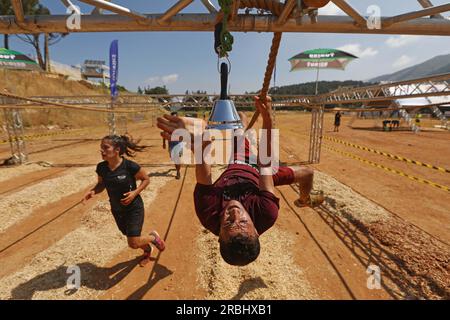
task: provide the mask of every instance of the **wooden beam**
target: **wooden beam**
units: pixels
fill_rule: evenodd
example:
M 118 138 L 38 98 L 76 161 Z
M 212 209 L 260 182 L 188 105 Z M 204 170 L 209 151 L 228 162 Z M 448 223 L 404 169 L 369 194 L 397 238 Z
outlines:
M 450 11 L 450 3 L 444 5 L 436 6 L 425 9 L 394 16 L 387 20 L 383 26 L 386 27 L 397 23 L 406 21 L 419 18 L 426 16 L 429 16 L 443 12 Z
M 69 0 L 61 0 L 61 1 L 66 8 L 74 6 L 73 5 L 73 3 Z
M 103 14 L 103 9 L 99 8 L 100 7 L 95 7 L 91 12 L 91 14 L 95 15 L 98 14 Z M 109 2 L 112 0 L 106 0 L 105 1 Z
M 94 6 L 98 8 L 104 9 L 118 14 L 119 15 L 130 17 L 134 19 L 141 20 L 146 20 L 147 18 L 143 15 L 139 13 L 131 11 L 130 9 L 120 6 L 116 4 L 110 3 L 104 0 L 78 0 L 80 1 Z M 83 19 L 84 21 L 84 17 L 83 15 Z
M 295 6 L 296 6 L 297 0 L 287 0 L 285 3 L 283 10 L 279 16 L 277 22 L 276 20 L 276 24 L 280 25 L 285 23 Z
M 159 20 L 159 22 L 166 22 L 180 11 L 193 2 L 193 0 L 181 0 L 176 3 L 168 10 L 165 12 Z
M 238 12 L 240 4 L 240 0 L 234 0 L 232 6 L 231 14 L 229 18 L 230 21 L 233 21 L 236 17 L 238 14 Z
M 11 0 L 11 2 L 14 12 L 16 18 L 17 24 L 21 25 L 24 24 L 25 20 L 25 19 L 22 2 L 21 0 Z
M 450 22 L 446 19 L 416 19 L 394 24 L 390 28 L 370 29 L 365 26 L 356 26 L 353 19 L 347 16 L 319 16 L 317 23 L 313 24 L 307 21 L 300 25 L 292 18 L 282 25 L 276 25 L 275 22 L 278 18 L 274 16 L 266 16 L 239 14 L 234 21 L 230 22 L 228 26 L 231 32 L 294 32 L 317 33 L 342 33 L 365 34 L 431 35 L 450 36 Z M 193 14 L 176 15 L 166 24 L 157 23 L 162 14 L 146 14 L 147 23 L 143 24 L 120 15 L 83 15 L 82 28 L 78 30 L 69 30 L 66 25 L 67 15 L 31 16 L 26 16 L 27 33 L 52 33 L 99 32 L 154 31 L 167 31 L 214 32 L 217 14 Z M 0 21 L 0 34 L 24 34 L 24 29 L 16 25 L 14 16 L 1 16 Z M 388 17 L 382 17 L 381 22 L 388 20 Z
M 367 23 L 366 19 L 359 14 L 359 13 L 343 0 L 333 0 L 331 1 L 342 10 L 354 20 L 358 26 L 365 26 Z
M 210 1 L 211 0 L 201 0 L 204 5 L 208 10 L 211 13 L 217 13 L 218 11 L 215 7 Z
M 418 1 L 421 5 L 423 8 L 427 8 L 435 6 L 431 3 L 431 1 L 429 0 L 418 0 Z M 435 14 L 437 15 L 432 15 L 431 18 L 435 18 L 444 19 L 444 17 L 440 14 Z
M 94 15 L 103 14 L 103 9 L 99 8 L 100 7 L 95 7 L 91 12 L 90 14 Z

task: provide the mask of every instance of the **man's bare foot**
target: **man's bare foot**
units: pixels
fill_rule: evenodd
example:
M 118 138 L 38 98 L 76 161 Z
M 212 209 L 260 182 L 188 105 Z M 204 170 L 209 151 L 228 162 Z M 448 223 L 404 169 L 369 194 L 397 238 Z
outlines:
M 301 208 L 304 207 L 309 207 L 314 208 L 320 205 L 324 202 L 325 198 L 323 193 L 324 192 L 320 191 L 316 194 L 312 194 L 310 195 L 308 200 L 304 201 L 306 200 L 297 199 L 294 203 L 296 206 Z

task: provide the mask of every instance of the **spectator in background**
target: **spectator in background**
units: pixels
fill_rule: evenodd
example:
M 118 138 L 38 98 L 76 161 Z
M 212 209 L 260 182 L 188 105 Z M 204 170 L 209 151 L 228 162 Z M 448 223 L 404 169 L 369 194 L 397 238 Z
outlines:
M 340 111 L 339 111 L 335 114 L 334 125 L 334 132 L 339 132 L 339 130 L 341 115 Z

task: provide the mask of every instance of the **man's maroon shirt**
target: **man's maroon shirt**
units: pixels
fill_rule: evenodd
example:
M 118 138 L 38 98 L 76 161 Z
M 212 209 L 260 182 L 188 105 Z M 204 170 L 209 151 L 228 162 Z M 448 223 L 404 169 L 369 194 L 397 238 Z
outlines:
M 197 183 L 194 193 L 194 200 L 197 216 L 204 227 L 216 235 L 219 235 L 220 227 L 220 217 L 226 202 L 232 199 L 239 201 L 244 207 L 249 214 L 257 230 L 260 235 L 272 226 L 275 222 L 278 216 L 279 204 L 279 199 L 270 192 L 259 190 L 259 173 L 256 169 L 244 164 L 231 164 L 227 169 L 217 180 L 213 185 L 204 185 Z

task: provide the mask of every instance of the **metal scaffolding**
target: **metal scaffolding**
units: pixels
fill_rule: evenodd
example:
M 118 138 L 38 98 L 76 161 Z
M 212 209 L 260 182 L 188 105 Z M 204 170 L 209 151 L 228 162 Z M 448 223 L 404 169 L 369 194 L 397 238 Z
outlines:
M 13 108 L 4 108 L 3 110 L 5 121 L 5 125 L 10 145 L 11 153 L 12 156 L 10 160 L 10 164 L 22 164 L 28 161 L 28 155 L 24 139 L 23 124 L 21 115 L 20 110 Z M 0 104 L 13 106 L 15 102 L 14 100 L 8 98 L 4 98 L 0 97 Z
M 312 115 L 310 133 L 309 161 L 308 162 L 312 164 L 320 162 L 321 148 L 323 133 L 323 128 L 324 108 L 323 106 L 319 106 L 312 110 Z
M 342 90 L 338 90 L 319 96 L 319 102 L 326 105 L 331 104 L 347 104 L 364 103 L 378 101 L 392 100 L 409 98 L 439 96 L 446 96 L 450 95 L 450 84 L 446 81 L 450 79 L 450 74 L 437 75 L 404 81 L 388 83 L 378 85 L 356 88 Z M 437 83 L 441 85 L 436 86 Z
M 339 89 L 329 93 L 318 95 L 277 95 L 272 97 L 274 107 L 287 106 L 311 108 L 318 105 L 340 105 L 386 101 L 424 97 L 429 98 L 450 96 L 450 73 L 415 79 L 363 87 Z M 217 99 L 219 95 L 190 93 L 186 94 L 126 95 L 118 97 L 113 104 L 117 107 L 123 106 L 132 107 L 169 107 L 174 109 L 188 107 L 210 107 L 213 101 Z M 36 98 L 40 101 L 62 103 L 77 105 L 95 105 L 101 107 L 108 107 L 110 103 L 110 95 L 92 95 L 90 96 L 48 96 L 30 97 L 31 99 Z M 250 106 L 254 104 L 253 95 L 245 94 L 230 94 L 230 99 L 234 101 L 236 106 Z M 39 105 L 32 102 L 21 105 L 31 107 Z M 430 105 L 435 104 L 430 100 Z

